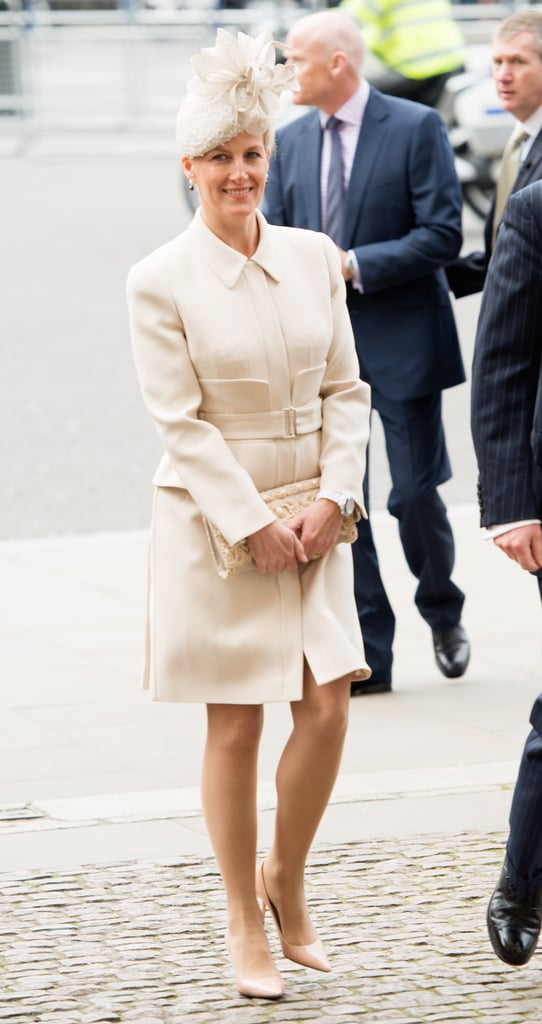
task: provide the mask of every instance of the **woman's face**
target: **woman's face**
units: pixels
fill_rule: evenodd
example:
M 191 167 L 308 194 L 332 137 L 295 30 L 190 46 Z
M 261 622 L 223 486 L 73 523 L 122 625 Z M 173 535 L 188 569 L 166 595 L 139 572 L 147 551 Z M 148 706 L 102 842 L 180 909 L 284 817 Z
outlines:
M 266 148 L 262 137 L 243 132 L 231 140 L 211 150 L 203 156 L 191 159 L 184 157 L 182 162 L 186 176 L 198 187 L 200 203 L 210 227 L 217 217 L 222 223 L 225 219 L 247 217 L 256 209 L 263 195 L 269 160 L 269 152 Z

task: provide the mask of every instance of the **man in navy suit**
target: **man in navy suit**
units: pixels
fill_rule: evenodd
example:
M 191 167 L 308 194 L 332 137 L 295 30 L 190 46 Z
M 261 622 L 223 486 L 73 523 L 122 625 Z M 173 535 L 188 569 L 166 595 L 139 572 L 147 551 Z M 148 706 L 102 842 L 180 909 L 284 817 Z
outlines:
M 479 498 L 482 524 L 493 542 L 523 569 L 537 576 L 541 598 L 542 592 L 542 180 L 512 195 L 506 205 L 483 295 L 474 353 L 472 388 L 472 433 L 479 466 Z M 542 695 L 536 699 L 529 718 L 532 729 L 524 747 L 510 813 L 510 831 L 502 873 L 488 907 L 487 922 L 490 939 L 496 953 L 503 961 L 516 966 L 526 963 L 534 951 L 541 927 L 542 913 Z
M 451 476 L 441 416 L 441 391 L 465 380 L 460 350 L 443 267 L 457 256 L 461 245 L 461 196 L 451 151 L 440 115 L 428 107 L 381 94 L 360 77 L 364 45 L 357 24 L 340 12 L 324 11 L 295 21 L 287 39 L 287 59 L 297 67 L 300 88 L 294 102 L 316 108 L 278 131 L 264 203 L 264 214 L 273 223 L 329 232 L 337 244 L 347 285 L 347 298 L 363 378 L 371 384 L 373 408 L 381 415 L 392 482 L 387 508 L 398 520 L 400 537 L 408 565 L 418 581 L 415 599 L 419 611 L 430 627 L 437 664 L 446 677 L 462 676 L 469 660 L 469 644 L 461 622 L 464 595 L 451 578 L 454 560 L 454 542 L 445 507 L 436 489 Z M 370 523 L 364 520 L 353 548 L 356 598 L 372 679 L 362 684 L 352 683 L 352 695 L 389 691 L 392 683 L 392 648 L 395 620 L 380 574 Z M 333 132 L 338 132 L 342 162 L 342 229 L 334 235 L 327 227 L 329 172 L 334 156 Z
M 500 102 L 503 108 L 511 113 L 517 121 L 513 131 L 518 137 L 523 136 L 518 152 L 517 175 L 510 185 L 513 192 L 542 177 L 542 10 L 531 10 L 512 15 L 500 24 L 493 39 L 493 73 Z M 446 270 L 449 286 L 457 298 L 478 292 L 483 289 L 496 233 L 504 205 L 504 196 L 497 206 L 494 199 L 486 220 L 484 234 L 485 249 L 458 258 Z

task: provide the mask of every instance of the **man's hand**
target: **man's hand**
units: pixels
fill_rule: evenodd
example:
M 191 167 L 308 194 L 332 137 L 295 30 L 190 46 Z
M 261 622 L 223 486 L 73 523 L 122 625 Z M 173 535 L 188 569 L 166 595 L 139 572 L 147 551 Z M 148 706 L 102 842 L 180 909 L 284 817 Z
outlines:
M 343 250 L 337 246 L 337 250 L 340 256 L 341 262 L 341 267 L 342 275 L 345 281 L 351 280 L 354 276 L 351 270 L 347 264 L 347 251 Z
M 542 568 L 542 526 L 538 524 L 531 524 L 512 529 L 494 538 L 494 544 L 502 550 L 508 557 L 517 562 L 522 569 L 532 572 Z

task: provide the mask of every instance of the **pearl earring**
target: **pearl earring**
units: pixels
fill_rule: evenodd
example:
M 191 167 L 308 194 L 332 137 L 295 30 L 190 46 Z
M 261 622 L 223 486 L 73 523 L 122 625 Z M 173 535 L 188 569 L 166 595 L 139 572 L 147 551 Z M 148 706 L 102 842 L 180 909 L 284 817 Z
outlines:
M 194 183 L 192 179 L 189 179 L 188 182 L 188 188 L 190 191 L 194 191 Z

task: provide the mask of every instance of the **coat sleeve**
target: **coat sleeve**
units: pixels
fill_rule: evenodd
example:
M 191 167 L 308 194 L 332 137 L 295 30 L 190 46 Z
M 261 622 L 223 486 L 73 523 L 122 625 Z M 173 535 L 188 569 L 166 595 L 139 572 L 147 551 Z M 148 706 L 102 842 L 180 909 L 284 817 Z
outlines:
M 336 248 L 327 236 L 321 235 L 329 270 L 331 300 L 333 319 L 333 332 L 321 389 L 322 403 L 322 437 L 320 461 L 322 487 L 339 491 L 354 497 L 362 515 L 366 515 L 363 499 L 363 483 L 366 465 L 366 451 L 369 438 L 370 422 L 370 386 L 359 378 L 359 368 L 350 318 L 345 301 L 345 286 L 340 267 L 340 261 Z
M 495 198 L 493 198 L 484 226 L 484 248 L 456 258 L 445 268 L 449 287 L 455 297 L 459 298 L 483 291 L 492 250 L 493 223 L 495 208 Z
M 204 515 L 217 525 L 228 541 L 233 544 L 273 521 L 274 517 L 260 497 L 251 477 L 235 458 L 219 430 L 198 417 L 202 398 L 200 386 L 190 358 L 183 326 L 174 301 L 164 282 L 159 263 L 153 262 L 153 254 L 130 270 L 127 286 L 128 308 L 134 360 L 145 404 L 154 421 L 163 444 L 174 465 L 179 477 L 179 486 L 186 488 Z
M 360 268 L 364 292 L 369 293 L 389 288 L 415 280 L 442 268 L 458 256 L 462 242 L 462 203 L 461 192 L 455 169 L 453 155 L 441 117 L 434 111 L 428 109 L 415 123 L 404 144 L 404 168 L 406 180 L 408 224 L 405 231 L 398 237 L 355 246 L 354 250 Z M 400 148 L 395 157 L 400 159 Z M 390 151 L 390 160 L 395 158 Z
M 537 461 L 542 464 L 540 441 L 533 429 L 540 385 L 542 301 L 542 185 L 538 186 L 536 208 L 530 188 L 511 197 L 505 210 L 483 295 L 474 352 L 472 379 L 472 433 L 479 469 L 479 494 L 482 526 L 540 517 L 540 500 L 533 487 L 533 476 L 537 472 L 533 456 L 533 445 Z

